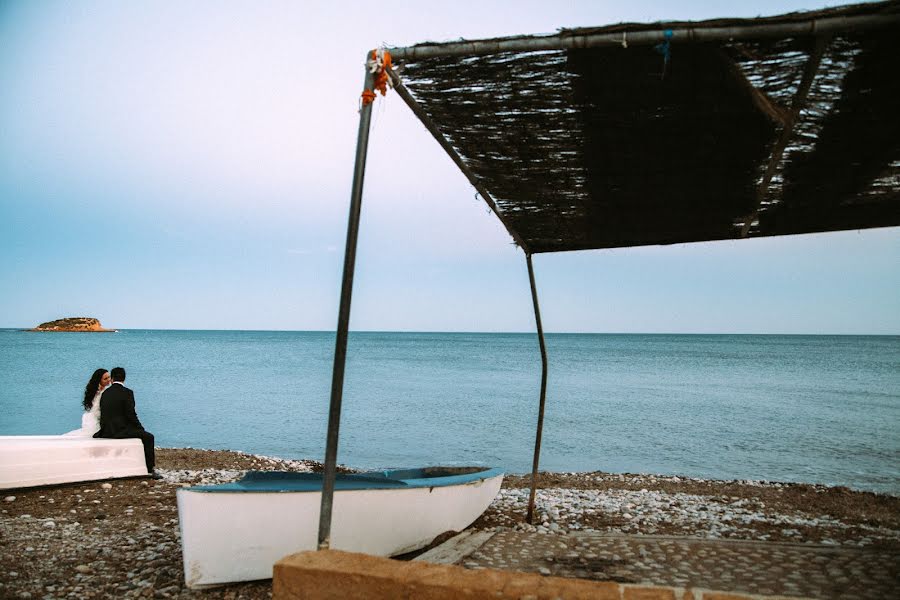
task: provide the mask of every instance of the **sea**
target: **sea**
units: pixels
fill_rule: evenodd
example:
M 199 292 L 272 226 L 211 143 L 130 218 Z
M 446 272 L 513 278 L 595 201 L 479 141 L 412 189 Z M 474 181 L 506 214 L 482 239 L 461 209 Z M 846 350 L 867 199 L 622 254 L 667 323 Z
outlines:
M 549 369 L 540 469 L 565 472 L 649 473 L 707 478 L 819 483 L 900 495 L 900 336 L 547 334 Z M 123 330 L 116 333 L 38 333 L 0 328 L 0 435 L 59 434 L 80 427 L 82 389 L 95 368 L 125 367 L 143 426 L 155 434 L 158 446 L 229 449 L 277 457 L 324 459 L 335 337 L 334 332 Z M 433 465 L 491 465 L 517 474 L 531 471 L 540 392 L 541 362 L 536 334 L 351 332 L 349 339 L 338 462 L 361 469 Z

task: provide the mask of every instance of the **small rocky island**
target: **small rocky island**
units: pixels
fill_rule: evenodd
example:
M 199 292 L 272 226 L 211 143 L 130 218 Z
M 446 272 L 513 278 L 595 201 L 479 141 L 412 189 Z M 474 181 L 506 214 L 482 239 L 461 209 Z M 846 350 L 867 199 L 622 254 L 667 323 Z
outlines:
M 95 318 L 83 317 L 70 317 L 43 323 L 29 331 L 42 332 L 114 332 L 117 330 L 103 328 L 99 320 Z

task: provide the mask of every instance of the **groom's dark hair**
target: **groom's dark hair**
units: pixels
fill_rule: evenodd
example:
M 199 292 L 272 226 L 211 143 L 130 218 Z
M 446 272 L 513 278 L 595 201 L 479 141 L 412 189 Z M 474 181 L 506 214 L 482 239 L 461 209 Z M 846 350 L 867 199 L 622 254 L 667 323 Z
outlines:
M 126 377 L 126 373 L 123 367 L 115 367 L 110 371 L 111 379 L 118 382 L 124 382 Z

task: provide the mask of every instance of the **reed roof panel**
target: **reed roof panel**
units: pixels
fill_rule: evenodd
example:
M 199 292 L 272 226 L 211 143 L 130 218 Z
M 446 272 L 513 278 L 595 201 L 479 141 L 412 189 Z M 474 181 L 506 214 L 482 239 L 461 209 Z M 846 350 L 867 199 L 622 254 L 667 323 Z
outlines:
M 900 2 L 893 1 L 748 20 L 720 20 L 695 23 L 620 24 L 602 28 L 563 30 L 556 37 L 562 47 L 491 52 L 492 44 L 475 42 L 469 55 L 459 49 L 464 42 L 424 45 L 392 50 L 403 84 L 462 160 L 476 181 L 493 199 L 498 216 L 529 253 L 703 241 L 900 225 L 900 71 L 897 47 Z M 667 44 L 628 43 L 628 33 L 669 30 L 674 33 Z M 624 43 L 581 44 L 578 40 L 624 32 Z M 802 30 L 779 35 L 766 25 L 810 24 Z M 716 39 L 712 30 L 737 32 Z M 847 17 L 858 18 L 843 28 L 838 24 Z M 540 37 L 521 37 L 510 40 L 542 41 Z M 815 26 L 828 20 L 827 32 Z

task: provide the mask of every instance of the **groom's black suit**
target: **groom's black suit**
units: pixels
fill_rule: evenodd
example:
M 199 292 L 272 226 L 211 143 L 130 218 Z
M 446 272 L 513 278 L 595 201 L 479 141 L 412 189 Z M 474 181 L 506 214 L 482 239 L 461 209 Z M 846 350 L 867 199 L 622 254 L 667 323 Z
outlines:
M 134 395 L 131 389 L 127 388 L 119 382 L 115 382 L 102 393 L 100 404 L 100 430 L 92 437 L 117 439 L 132 438 L 140 438 L 143 444 L 146 464 L 148 473 L 153 473 L 155 463 L 154 436 L 143 428 L 136 414 Z

